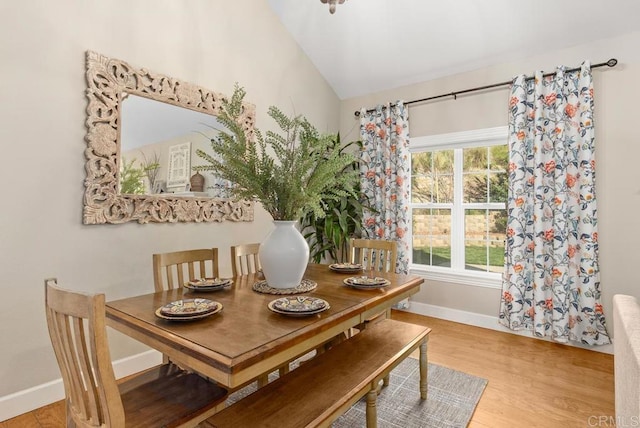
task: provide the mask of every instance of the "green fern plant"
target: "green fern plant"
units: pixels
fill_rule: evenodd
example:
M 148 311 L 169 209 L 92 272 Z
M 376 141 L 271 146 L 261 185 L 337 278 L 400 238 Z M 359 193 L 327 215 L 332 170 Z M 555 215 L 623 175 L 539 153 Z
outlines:
M 218 176 L 233 183 L 232 194 L 235 198 L 259 201 L 274 220 L 298 221 L 307 213 L 316 218 L 323 218 L 327 209 L 327 201 L 337 201 L 344 197 L 356 194 L 355 188 L 358 181 L 357 171 L 345 171 L 345 167 L 351 164 L 355 159 L 351 154 L 342 152 L 333 144 L 335 136 L 330 134 L 322 134 L 303 116 L 288 117 L 276 107 L 270 106 L 267 113 L 276 122 L 282 133 L 267 131 L 263 135 L 259 130 L 255 130 L 255 141 L 250 141 L 239 120 L 245 93 L 244 89 L 236 84 L 232 98 L 223 101 L 218 119 L 229 131 L 220 131 L 211 141 L 213 156 L 199 149 L 195 152 L 209 164 L 193 168 L 199 170 L 212 171 Z
M 359 182 L 355 188 L 356 192 L 340 198 L 325 201 L 325 217 L 316 219 L 310 212 L 301 219 L 301 228 L 310 248 L 310 258 L 316 263 L 321 263 L 325 261 L 348 262 L 349 258 L 348 249 L 348 242 L 350 238 L 356 238 L 362 235 L 363 216 L 365 210 L 373 211 L 367 200 L 358 199 L 365 197 L 359 193 Z M 352 152 L 354 147 L 359 150 L 362 146 L 362 141 L 353 141 L 342 146 L 339 133 L 334 139 L 332 148 L 338 150 L 342 153 Z M 339 173 L 341 174 L 359 173 L 359 161 L 355 159 Z

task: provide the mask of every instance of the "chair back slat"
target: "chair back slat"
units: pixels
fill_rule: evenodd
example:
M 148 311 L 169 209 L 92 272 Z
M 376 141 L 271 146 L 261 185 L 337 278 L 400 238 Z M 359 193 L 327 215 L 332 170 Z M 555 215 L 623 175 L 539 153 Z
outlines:
M 153 261 L 154 285 L 156 291 L 160 291 L 182 287 L 185 283 L 192 279 L 210 277 L 219 277 L 218 254 L 218 248 L 211 249 L 201 249 L 181 251 L 161 254 L 153 254 Z
M 351 262 L 362 264 L 365 271 L 395 272 L 397 257 L 397 243 L 394 241 L 385 240 L 357 239 L 353 238 L 349 241 Z
M 244 244 L 233 246 L 231 248 L 231 253 L 232 271 L 234 277 L 257 272 L 261 269 L 261 266 L 258 255 L 260 243 L 253 243 L 251 244 Z
M 101 373 L 94 370 L 98 363 L 95 358 L 97 349 L 90 340 L 94 335 L 91 325 L 86 322 L 82 319 L 72 319 L 70 320 L 74 327 L 74 337 L 78 351 L 79 368 L 78 372 L 81 381 L 84 381 L 84 388 L 88 391 L 87 414 L 89 420 L 96 422 L 103 420 L 100 401 L 104 399 L 98 386 L 103 382 L 99 379 Z
M 68 419 L 73 421 L 77 427 L 107 427 L 124 426 L 124 410 L 113 371 L 107 342 L 105 316 L 105 299 L 103 294 L 91 295 L 60 289 L 54 279 L 46 279 L 45 283 L 46 309 L 48 328 L 54 350 L 62 375 L 67 403 Z

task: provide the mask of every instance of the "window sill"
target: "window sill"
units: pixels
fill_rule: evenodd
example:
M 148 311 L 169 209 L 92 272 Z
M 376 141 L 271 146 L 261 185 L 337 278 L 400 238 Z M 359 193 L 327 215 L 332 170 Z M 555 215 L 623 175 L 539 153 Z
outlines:
M 471 273 L 456 271 L 452 271 L 448 269 L 426 268 L 422 265 L 410 265 L 410 273 L 421 276 L 428 280 L 447 282 L 465 285 L 500 289 L 502 286 L 502 275 L 498 273 L 489 273 L 485 272 Z

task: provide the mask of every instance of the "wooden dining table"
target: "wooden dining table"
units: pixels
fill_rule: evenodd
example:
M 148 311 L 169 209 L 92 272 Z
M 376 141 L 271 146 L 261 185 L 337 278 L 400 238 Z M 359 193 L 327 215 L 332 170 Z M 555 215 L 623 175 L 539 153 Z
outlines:
M 387 287 L 372 289 L 356 289 L 343 284 L 344 279 L 355 274 L 334 273 L 327 265 L 309 264 L 303 278 L 317 283 L 317 288 L 299 295 L 317 297 L 329 302 L 330 309 L 311 316 L 295 317 L 275 313 L 268 308 L 269 302 L 284 296 L 254 292 L 253 285 L 261 279 L 255 274 L 236 277 L 232 286 L 219 291 L 204 293 L 182 288 L 153 293 L 106 302 L 107 325 L 163 353 L 179 365 L 193 369 L 232 390 L 236 389 L 261 376 L 314 349 L 378 313 L 385 311 L 398 302 L 418 292 L 423 281 L 419 276 L 388 273 L 375 273 L 391 282 Z M 211 299 L 222 304 L 223 310 L 206 318 L 188 322 L 169 321 L 155 316 L 156 309 L 173 301 L 195 297 Z

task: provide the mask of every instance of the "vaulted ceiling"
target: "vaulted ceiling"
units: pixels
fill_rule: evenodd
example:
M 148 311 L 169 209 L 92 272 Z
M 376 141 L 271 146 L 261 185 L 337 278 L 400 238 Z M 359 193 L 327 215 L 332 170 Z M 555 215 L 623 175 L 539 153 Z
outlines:
M 555 50 L 640 30 L 640 0 L 456 0 L 440 1 L 418 0 L 346 0 L 344 4 L 338 5 L 334 14 L 329 14 L 329 6 L 318 0 L 267 0 L 270 6 L 341 99 L 353 97 L 523 58 L 542 53 L 551 48 Z M 588 58 L 594 61 L 604 61 L 609 58 Z

